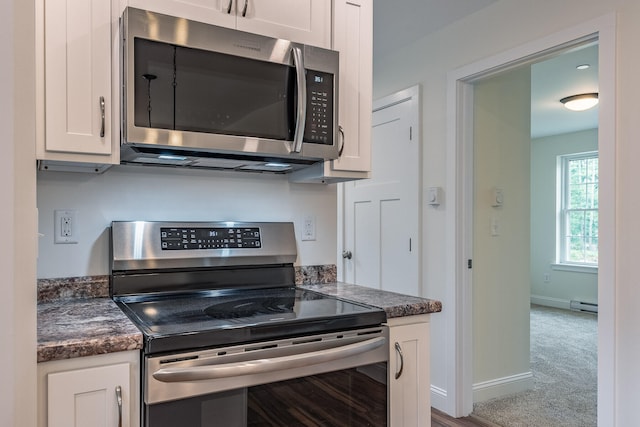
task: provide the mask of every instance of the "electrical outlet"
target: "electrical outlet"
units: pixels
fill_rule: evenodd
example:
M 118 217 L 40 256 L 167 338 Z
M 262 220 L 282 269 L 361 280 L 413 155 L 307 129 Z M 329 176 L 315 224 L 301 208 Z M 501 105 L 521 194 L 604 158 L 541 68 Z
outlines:
M 77 216 L 77 211 L 73 210 L 54 210 L 54 243 L 59 244 L 73 244 L 78 243 Z
M 308 215 L 303 218 L 302 241 L 312 241 L 316 240 L 316 236 L 315 217 L 312 215 Z

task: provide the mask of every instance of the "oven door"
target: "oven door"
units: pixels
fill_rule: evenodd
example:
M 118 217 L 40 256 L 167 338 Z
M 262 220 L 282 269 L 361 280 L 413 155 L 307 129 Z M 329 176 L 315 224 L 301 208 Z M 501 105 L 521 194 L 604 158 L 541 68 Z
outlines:
M 228 427 L 305 425 L 310 426 L 387 426 L 387 387 L 388 331 L 386 327 L 340 332 L 216 349 L 202 352 L 145 358 L 144 427 L 164 427 L 180 425 L 185 427 L 222 426 Z

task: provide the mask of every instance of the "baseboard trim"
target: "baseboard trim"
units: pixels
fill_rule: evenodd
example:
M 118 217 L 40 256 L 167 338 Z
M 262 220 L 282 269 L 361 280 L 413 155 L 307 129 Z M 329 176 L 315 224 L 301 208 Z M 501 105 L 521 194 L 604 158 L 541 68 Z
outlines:
M 473 399 L 474 403 L 480 402 L 494 398 L 516 393 L 533 388 L 533 376 L 531 371 L 519 374 L 477 383 L 473 385 Z
M 431 406 L 443 412 L 447 413 L 447 391 L 441 388 L 431 385 Z
M 530 295 L 530 302 L 533 304 L 563 309 L 570 310 L 570 301 L 568 300 L 542 296 L 536 295 Z

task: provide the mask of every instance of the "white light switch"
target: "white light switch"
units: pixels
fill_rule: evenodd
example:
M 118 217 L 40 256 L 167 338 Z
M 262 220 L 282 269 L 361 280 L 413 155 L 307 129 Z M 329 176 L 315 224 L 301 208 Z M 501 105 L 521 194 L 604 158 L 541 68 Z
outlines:
M 429 187 L 427 190 L 426 194 L 426 198 L 427 204 L 431 205 L 432 206 L 439 206 L 442 202 L 442 188 L 440 187 Z
M 499 207 L 503 206 L 504 198 L 504 193 L 502 188 L 500 188 L 495 187 L 492 191 L 492 196 L 491 205 L 494 207 Z

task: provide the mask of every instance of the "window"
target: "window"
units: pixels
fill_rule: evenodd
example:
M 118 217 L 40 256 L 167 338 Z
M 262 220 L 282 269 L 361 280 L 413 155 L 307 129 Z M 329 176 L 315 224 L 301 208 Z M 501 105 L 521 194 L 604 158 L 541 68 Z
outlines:
M 598 152 L 593 152 L 563 156 L 559 156 L 560 176 L 560 192 L 559 251 L 558 263 L 597 267 L 598 261 Z

